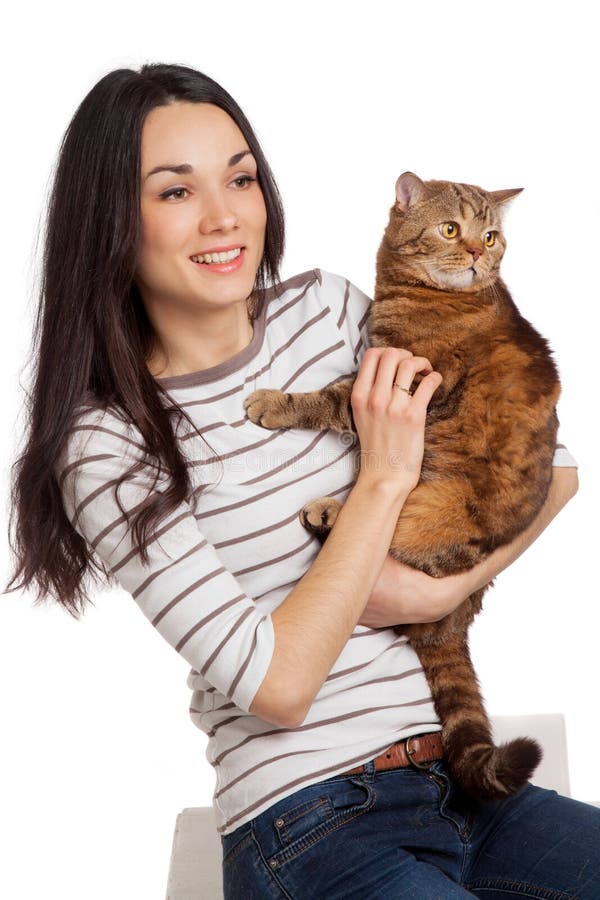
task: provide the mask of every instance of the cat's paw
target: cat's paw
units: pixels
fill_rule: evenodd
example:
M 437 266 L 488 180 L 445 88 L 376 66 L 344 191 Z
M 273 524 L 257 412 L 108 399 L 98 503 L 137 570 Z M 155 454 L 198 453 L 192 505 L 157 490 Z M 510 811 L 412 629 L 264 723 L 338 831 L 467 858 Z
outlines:
M 342 505 L 339 500 L 329 497 L 323 497 L 308 504 L 300 511 L 300 520 L 302 525 L 318 537 L 322 539 L 326 537 L 336 520 Z
M 258 389 L 250 394 L 244 399 L 243 403 L 247 416 L 252 422 L 268 429 L 275 429 L 281 427 L 287 427 L 289 423 L 285 422 L 287 403 L 287 396 L 284 392 L 273 389 Z

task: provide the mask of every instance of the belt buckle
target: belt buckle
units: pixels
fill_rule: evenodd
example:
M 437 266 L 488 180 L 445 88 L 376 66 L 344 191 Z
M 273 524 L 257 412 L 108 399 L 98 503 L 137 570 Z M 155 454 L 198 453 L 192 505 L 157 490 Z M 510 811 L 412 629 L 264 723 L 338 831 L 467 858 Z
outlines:
M 410 742 L 414 736 L 414 735 L 405 740 L 405 748 L 407 756 L 411 765 L 419 770 L 425 770 L 429 769 L 431 765 L 431 761 L 427 762 L 426 764 L 422 764 L 416 761 L 413 757 L 416 751 L 410 746 Z

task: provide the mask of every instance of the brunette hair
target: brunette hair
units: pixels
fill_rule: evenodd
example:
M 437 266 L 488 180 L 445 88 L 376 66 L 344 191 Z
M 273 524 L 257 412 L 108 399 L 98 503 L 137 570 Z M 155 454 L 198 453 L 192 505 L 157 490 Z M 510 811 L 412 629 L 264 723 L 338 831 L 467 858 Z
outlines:
M 175 102 L 208 102 L 221 108 L 236 122 L 255 158 L 267 212 L 265 248 L 248 308 L 251 320 L 259 314 L 268 283 L 277 283 L 284 242 L 284 217 L 279 191 L 252 127 L 234 99 L 214 80 L 185 65 L 145 64 L 139 70 L 119 69 L 106 74 L 89 92 L 73 116 L 60 146 L 45 222 L 43 260 L 31 351 L 32 387 L 25 400 L 25 448 L 12 467 L 9 539 L 16 566 L 6 590 L 36 588 L 35 604 L 52 597 L 77 619 L 89 600 L 87 578 L 98 584 L 112 581 L 111 574 L 71 524 L 64 509 L 55 467 L 77 410 L 88 393 L 101 405 L 116 410 L 139 429 L 145 441 L 145 458 L 123 475 L 122 482 L 150 460 L 169 475 L 169 490 L 152 492 L 138 510 L 131 530 L 143 560 L 147 561 L 147 541 L 158 525 L 190 492 L 189 473 L 174 434 L 174 419 L 189 418 L 149 372 L 146 361 L 155 336 L 133 279 L 140 238 L 141 135 L 145 118 L 152 109 Z

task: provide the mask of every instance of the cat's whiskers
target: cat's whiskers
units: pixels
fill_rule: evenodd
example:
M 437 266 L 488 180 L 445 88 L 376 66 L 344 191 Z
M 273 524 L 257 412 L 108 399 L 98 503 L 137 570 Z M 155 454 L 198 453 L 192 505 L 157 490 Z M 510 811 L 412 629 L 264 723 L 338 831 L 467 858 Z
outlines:
M 495 280 L 485 287 L 491 292 L 495 303 L 498 304 L 501 302 L 502 294 L 500 290 L 497 278 Z

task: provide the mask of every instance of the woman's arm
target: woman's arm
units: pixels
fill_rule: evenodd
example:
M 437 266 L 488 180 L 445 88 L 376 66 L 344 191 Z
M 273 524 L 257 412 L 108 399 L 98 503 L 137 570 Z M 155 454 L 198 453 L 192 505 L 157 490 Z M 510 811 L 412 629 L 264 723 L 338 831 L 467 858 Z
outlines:
M 351 405 L 360 440 L 360 473 L 325 543 L 309 569 L 271 616 L 275 639 L 272 658 L 266 674 L 251 704 L 250 712 L 283 727 L 293 728 L 301 724 L 333 665 L 348 641 L 371 593 L 386 556 L 398 516 L 408 495 L 418 482 L 423 454 L 425 415 L 431 395 L 441 382 L 441 375 L 432 372 L 428 361 L 403 351 L 390 348 L 367 348 L 351 396 Z M 412 396 L 392 385 L 410 386 L 416 372 L 428 372 Z
M 578 476 L 576 467 L 555 466 L 548 496 L 539 514 L 529 526 L 510 543 L 499 548 L 480 563 L 466 572 L 441 578 L 432 578 L 424 573 L 398 562 L 388 554 L 369 600 L 359 620 L 360 624 L 372 627 L 385 627 L 397 624 L 438 621 L 453 611 L 472 593 L 488 584 L 502 571 L 513 562 L 532 544 L 558 513 L 575 494 L 578 488 Z

